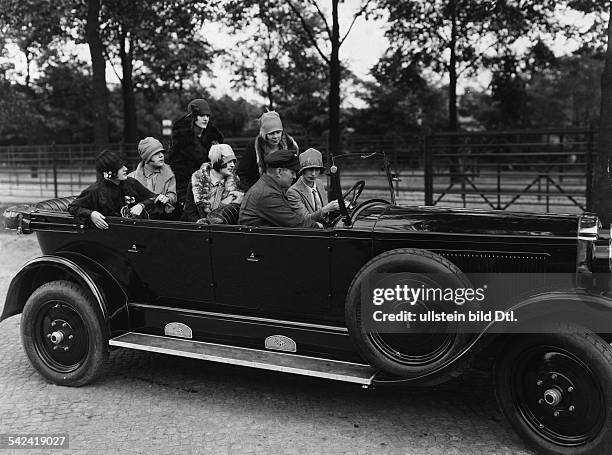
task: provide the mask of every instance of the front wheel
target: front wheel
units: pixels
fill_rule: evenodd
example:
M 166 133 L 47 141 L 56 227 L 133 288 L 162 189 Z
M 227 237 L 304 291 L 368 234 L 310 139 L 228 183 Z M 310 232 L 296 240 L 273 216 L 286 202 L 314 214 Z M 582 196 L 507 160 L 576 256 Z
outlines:
M 23 310 L 21 321 L 21 333 L 24 350 L 35 369 L 48 380 L 59 385 L 72 386 L 80 386 L 94 381 L 101 373 L 108 355 L 108 337 L 101 311 L 91 296 L 78 284 L 67 281 L 59 280 L 44 284 L 30 296 Z
M 612 348 L 597 335 L 583 328 L 568 324 L 547 328 L 546 333 L 521 336 L 513 339 L 496 367 L 495 378 L 498 403 L 509 422 L 526 441 L 543 453 L 558 454 L 595 454 L 612 453 L 612 389 L 609 384 L 612 379 Z

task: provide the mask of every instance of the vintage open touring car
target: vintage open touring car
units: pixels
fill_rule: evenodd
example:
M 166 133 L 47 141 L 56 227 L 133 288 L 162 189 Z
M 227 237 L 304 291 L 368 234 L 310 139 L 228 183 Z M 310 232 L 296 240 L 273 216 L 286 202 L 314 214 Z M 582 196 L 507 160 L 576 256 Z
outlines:
M 550 453 L 612 453 L 612 377 L 610 264 L 608 240 L 593 215 L 545 215 L 431 207 L 401 207 L 395 204 L 393 177 L 383 156 L 356 157 L 369 163 L 369 181 L 359 180 L 341 197 L 340 214 L 323 229 L 305 229 L 239 226 L 229 216 L 225 224 L 203 224 L 108 217 L 108 231 L 84 225 L 65 211 L 72 198 L 61 198 L 6 210 L 5 224 L 23 234 L 36 233 L 43 255 L 26 263 L 12 280 L 0 321 L 20 313 L 23 346 L 34 368 L 48 380 L 61 385 L 78 386 L 93 382 L 102 371 L 110 348 L 130 348 L 344 381 L 368 386 L 388 384 L 433 385 L 457 376 L 476 359 L 492 366 L 499 406 L 515 430 L 539 451 Z M 447 322 L 403 323 L 389 331 L 372 326 L 365 301 L 373 276 L 402 276 L 407 273 L 449 287 L 475 286 L 476 273 L 491 277 L 513 276 L 521 291 L 507 290 L 512 299 L 496 294 L 498 308 L 513 311 L 512 325 L 486 321 L 468 330 Z M 329 169 L 332 186 L 341 194 L 340 172 L 350 166 L 351 158 L 338 158 Z M 415 299 L 411 306 L 421 315 L 437 307 L 424 299 Z M 541 277 L 565 277 L 552 286 L 541 287 Z M 476 303 L 462 307 L 480 315 L 486 307 Z M 383 188 L 389 193 L 388 199 L 380 196 Z

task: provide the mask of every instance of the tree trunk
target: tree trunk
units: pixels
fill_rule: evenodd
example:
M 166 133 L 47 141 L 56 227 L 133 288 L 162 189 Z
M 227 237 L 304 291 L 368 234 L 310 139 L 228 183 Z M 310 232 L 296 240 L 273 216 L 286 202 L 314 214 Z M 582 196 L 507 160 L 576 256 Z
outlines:
M 26 61 L 26 74 L 25 85 L 26 89 L 30 89 L 31 73 L 31 54 L 27 48 L 26 48 L 24 52 L 25 57 Z
M 99 33 L 99 22 L 100 0 L 88 0 L 87 20 L 85 27 L 85 33 L 90 53 L 92 64 L 93 104 L 93 115 L 94 143 L 101 146 L 106 145 L 109 141 L 109 135 L 108 112 L 109 108 L 108 93 L 106 84 L 105 71 L 106 63 L 103 52 L 103 45 Z
M 270 111 L 274 110 L 273 87 L 271 60 L 271 44 L 269 39 L 268 42 L 268 46 L 266 49 L 266 60 L 265 64 L 266 82 L 266 95 L 268 99 L 268 108 Z
M 599 133 L 599 142 L 593 171 L 592 200 L 592 207 L 594 212 L 598 214 L 604 224 L 607 225 L 612 221 L 612 194 L 608 169 L 611 165 L 612 153 L 612 37 L 612 17 L 608 24 L 607 41 L 607 46 L 604 69 L 602 74 L 601 85 L 601 103 Z
M 457 61 L 456 54 L 457 32 L 457 6 L 455 0 L 451 0 L 449 5 L 451 9 L 451 33 L 450 50 L 449 73 L 449 97 L 448 101 L 449 117 L 449 132 L 456 132 L 458 129 L 457 106 Z M 460 160 L 459 156 L 453 156 L 450 160 L 449 170 L 451 183 L 460 183 L 464 185 Z M 453 154 L 457 154 L 458 150 L 456 137 L 450 135 L 449 140 L 449 152 Z
M 138 139 L 137 124 L 136 106 L 134 88 L 132 76 L 133 66 L 133 43 L 128 34 L 124 34 L 121 38 L 120 55 L 123 76 L 121 81 L 124 118 L 124 141 L 127 145 L 136 143 Z
M 330 68 L 330 82 L 329 105 L 329 148 L 328 153 L 335 156 L 341 154 L 340 129 L 340 80 L 341 76 L 340 71 L 340 63 L 339 56 L 340 40 L 338 14 L 338 0 L 332 0 L 332 34 L 331 45 Z
M 448 102 L 449 104 L 449 131 L 453 132 L 457 131 L 458 124 L 457 113 L 457 70 L 456 66 L 457 64 L 456 53 L 457 31 L 456 5 L 454 0 L 451 0 L 451 6 L 452 10 L 451 17 L 451 34 L 450 51 L 449 74 L 449 98 Z

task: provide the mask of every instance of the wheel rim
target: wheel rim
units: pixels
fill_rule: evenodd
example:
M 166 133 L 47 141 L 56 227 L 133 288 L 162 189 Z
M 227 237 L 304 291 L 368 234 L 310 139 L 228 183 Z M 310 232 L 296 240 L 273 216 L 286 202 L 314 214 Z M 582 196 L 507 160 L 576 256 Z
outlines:
M 510 379 L 513 398 L 521 417 L 534 432 L 550 442 L 562 446 L 571 447 L 581 445 L 595 438 L 604 424 L 606 412 L 603 390 L 590 368 L 576 356 L 569 352 L 554 346 L 537 346 L 524 352 L 512 371 Z
M 70 304 L 57 300 L 52 300 L 44 303 L 36 315 L 34 322 L 34 343 L 37 354 L 47 367 L 61 373 L 68 373 L 76 370 L 84 363 L 89 347 L 89 341 L 84 323 L 80 316 Z
M 444 356 L 453 344 L 455 336 L 451 334 L 435 333 L 429 334 L 375 333 L 370 332 L 368 336 L 378 351 L 394 361 L 405 366 L 419 366 L 428 365 Z
M 455 328 L 452 323 L 444 322 L 418 322 L 405 323 L 404 331 L 395 333 L 369 332 L 368 337 L 376 349 L 388 358 L 401 365 L 413 367 L 418 367 L 429 365 L 445 356 L 452 347 L 456 338 Z M 439 302 L 429 302 L 419 301 L 409 307 L 412 312 L 425 315 L 429 312 L 440 313 L 445 311 Z M 405 304 L 400 303 L 393 306 L 393 311 L 406 310 Z M 434 286 L 436 282 L 424 281 L 419 283 Z

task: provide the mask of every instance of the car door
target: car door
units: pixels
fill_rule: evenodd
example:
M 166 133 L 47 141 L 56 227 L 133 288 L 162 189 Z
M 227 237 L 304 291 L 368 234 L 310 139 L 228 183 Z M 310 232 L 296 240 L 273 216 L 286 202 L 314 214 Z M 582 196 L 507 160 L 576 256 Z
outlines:
M 331 231 L 318 229 L 232 226 L 211 226 L 212 254 L 215 288 L 215 302 L 220 305 L 246 308 L 267 315 L 311 315 L 324 313 L 329 303 L 329 261 L 330 251 L 329 246 Z
M 125 223 L 111 226 L 115 247 L 124 250 L 124 255 L 131 263 L 141 282 L 146 285 L 153 299 L 153 303 L 193 309 L 204 309 L 213 300 L 210 252 L 210 235 L 208 226 L 198 224 L 157 221 L 145 221 L 134 225 Z

